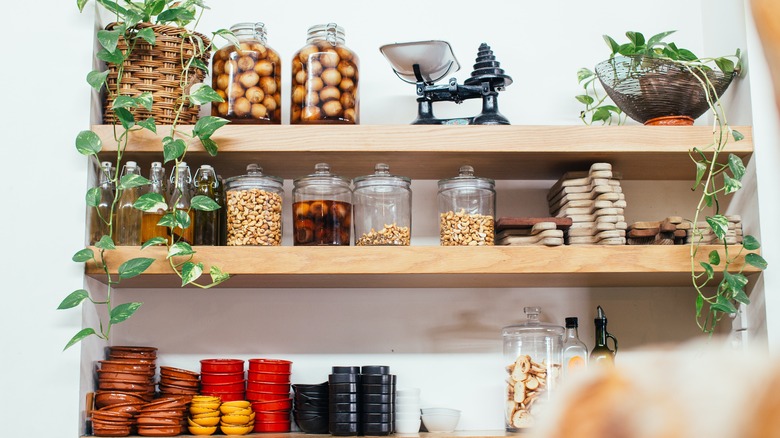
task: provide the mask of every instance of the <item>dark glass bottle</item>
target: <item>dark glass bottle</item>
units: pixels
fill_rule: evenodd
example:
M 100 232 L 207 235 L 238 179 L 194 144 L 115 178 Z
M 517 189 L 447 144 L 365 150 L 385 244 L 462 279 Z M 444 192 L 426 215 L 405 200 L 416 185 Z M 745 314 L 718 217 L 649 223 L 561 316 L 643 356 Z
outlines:
M 210 211 L 194 210 L 194 244 L 215 246 L 219 244 L 219 210 Z M 208 197 L 219 204 L 219 200 L 216 193 L 217 185 L 216 175 L 213 168 L 209 165 L 202 165 L 193 178 L 193 182 L 195 190 L 195 196 L 199 195 Z
M 598 316 L 594 321 L 595 325 L 595 346 L 590 355 L 590 363 L 596 366 L 610 366 L 614 365 L 614 358 L 618 349 L 617 339 L 607 331 L 607 318 L 601 306 L 597 306 Z M 612 339 L 614 346 L 614 351 L 607 346 L 607 338 Z

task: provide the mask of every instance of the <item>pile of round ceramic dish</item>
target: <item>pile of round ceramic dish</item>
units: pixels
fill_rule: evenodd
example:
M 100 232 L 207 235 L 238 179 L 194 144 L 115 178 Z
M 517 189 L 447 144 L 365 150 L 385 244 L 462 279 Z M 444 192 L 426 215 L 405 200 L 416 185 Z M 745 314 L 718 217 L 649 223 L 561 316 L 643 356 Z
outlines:
M 439 432 L 451 432 L 455 430 L 459 421 L 460 415 L 460 411 L 455 409 L 445 408 L 422 408 L 422 422 L 425 426 L 428 432 L 438 433 Z
M 187 398 L 180 396 L 173 397 L 165 397 L 157 399 L 142 406 L 138 411 L 136 416 L 137 430 L 138 435 L 160 437 L 176 436 L 181 433 L 186 421 L 184 420 L 187 402 Z
M 252 410 L 250 401 L 241 400 L 223 402 L 220 406 L 221 415 L 219 425 L 222 432 L 226 435 L 244 435 L 253 430 L 255 418 L 256 414 Z
M 395 407 L 395 433 L 402 434 L 414 434 L 419 433 L 421 422 L 420 388 L 415 388 L 399 389 L 396 390 Z
M 189 409 L 190 415 L 188 419 L 188 429 L 191 434 L 196 435 L 211 435 L 216 432 L 220 419 L 220 408 L 221 402 L 220 397 L 196 395 L 192 397 Z
M 394 410 L 396 382 L 396 376 L 390 373 L 390 366 L 379 365 L 375 366 L 362 366 L 360 378 L 360 428 L 361 434 L 373 436 L 389 435 L 393 432 L 394 424 Z
M 158 385 L 160 394 L 164 396 L 175 396 L 180 395 L 190 399 L 195 395 L 199 393 L 200 386 L 199 375 L 197 372 L 165 366 L 160 366 L 160 379 Z
M 294 421 L 303 432 L 308 433 L 328 433 L 328 429 L 329 411 L 328 407 L 329 399 L 329 391 L 328 382 L 324 382 L 317 384 L 293 384 L 294 396 L 294 406 L 293 413 Z
M 201 394 L 219 397 L 223 402 L 245 400 L 244 360 L 238 359 L 204 359 L 200 361 L 201 365 Z
M 246 397 L 251 403 L 256 416 L 254 432 L 290 432 L 290 413 L 292 406 L 292 400 L 290 396 L 290 379 L 292 362 L 284 360 L 257 358 L 259 359 L 249 359 L 249 366 L 247 378 L 247 388 Z

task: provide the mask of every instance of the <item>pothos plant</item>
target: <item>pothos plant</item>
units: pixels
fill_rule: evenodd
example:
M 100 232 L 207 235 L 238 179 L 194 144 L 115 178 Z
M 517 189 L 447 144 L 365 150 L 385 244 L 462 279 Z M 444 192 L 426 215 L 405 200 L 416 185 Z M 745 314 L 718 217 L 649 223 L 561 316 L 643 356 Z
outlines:
M 721 211 L 722 197 L 740 191 L 746 170 L 741 158 L 731 153 L 724 159 L 728 143 L 742 140 L 745 136 L 731 128 L 715 87 L 706 73 L 716 67 L 726 75 L 737 74 L 741 71 L 741 59 L 739 49 L 735 55 L 713 58 L 699 58 L 692 52 L 664 39 L 675 31 L 662 32 L 646 39 L 642 33 L 628 31 L 626 35 L 629 41 L 621 44 L 605 34 L 604 39 L 611 51 L 610 59 L 617 55 L 663 59 L 680 66 L 697 79 L 705 93 L 710 113 L 713 117 L 711 142 L 703 147 L 691 147 L 689 155 L 695 167 L 695 179 L 692 191 L 700 190 L 701 195 L 697 201 L 691 224 L 690 262 L 692 283 L 697 293 L 695 303 L 697 325 L 704 333 L 712 333 L 724 315 L 738 313 L 737 305 L 751 303 L 745 291 L 749 279 L 743 274 L 746 264 L 762 270 L 766 269 L 767 263 L 759 254 L 752 252 L 760 248 L 759 240 L 750 235 L 744 235 L 741 247 L 729 243 L 729 220 Z M 623 124 L 627 117 L 609 98 L 600 86 L 597 76 L 591 69 L 581 68 L 578 72 L 578 81 L 586 93 L 575 97 L 586 107 L 580 114 L 580 118 L 587 126 L 597 122 L 604 124 Z M 720 241 L 720 248 L 710 250 L 705 261 L 699 261 L 705 233 L 714 233 Z M 722 279 L 714 285 L 716 269 L 722 272 Z M 745 264 L 735 264 L 744 257 Z
M 196 32 L 185 29 L 190 25 L 195 29 L 206 7 L 201 0 L 170 1 L 166 0 L 123 1 L 95 0 L 98 4 L 113 14 L 118 24 L 110 29 L 98 31 L 97 38 L 101 47 L 95 56 L 109 64 L 114 64 L 118 72 L 116 84 L 110 87 L 107 81 L 108 71 L 90 71 L 86 79 L 90 86 L 99 92 L 105 87 L 108 100 L 111 104 L 107 111 L 113 112 L 120 124 L 114 124 L 115 166 L 119 170 L 132 132 L 147 130 L 156 134 L 158 128 L 153 117 L 137 120 L 132 110 L 142 108 L 152 112 L 153 94 L 146 92 L 131 96 L 120 94 L 124 64 L 141 40 L 153 46 L 156 41 L 155 31 L 150 27 L 138 25 L 147 22 L 184 28 L 180 61 L 182 98 L 178 101 L 170 133 L 162 138 L 161 147 L 164 163 L 174 162 L 175 181 L 178 186 L 179 163 L 183 162 L 187 153 L 187 139 L 197 138 L 210 155 L 215 156 L 218 148 L 211 136 L 229 121 L 221 118 L 209 116 L 200 118 L 189 133 L 179 128 L 179 117 L 188 106 L 224 101 L 210 86 L 190 87 L 192 68 L 208 71 L 207 65 L 200 59 L 213 48 L 213 42 L 205 42 Z M 106 274 L 107 289 L 105 299 L 96 299 L 85 289 L 76 290 L 67 296 L 57 308 L 64 309 L 77 307 L 86 300 L 97 306 L 105 306 L 107 317 L 105 321 L 99 317 L 99 326 L 84 328 L 74 335 L 66 345 L 65 350 L 91 335 L 108 340 L 112 326 L 129 319 L 143 303 L 135 302 L 117 304 L 112 301 L 112 291 L 121 281 L 140 275 L 157 259 L 149 257 L 134 258 L 126 261 L 116 268 L 117 275 L 112 275 L 106 254 L 117 249 L 113 240 L 114 218 L 122 191 L 147 185 L 151 182 L 142 176 L 131 174 L 121 176 L 117 173 L 108 177 L 115 189 L 110 212 L 103 217 L 97 209 L 101 196 L 99 187 L 88 189 L 85 201 L 106 225 L 107 232 L 91 247 L 84 248 L 75 253 L 71 260 L 80 263 L 93 263 Z M 168 249 L 165 257 L 172 271 L 181 278 L 182 286 L 193 285 L 202 288 L 210 288 L 227 280 L 230 276 L 214 265 L 210 267 L 210 281 L 202 282 L 204 263 L 193 263 L 193 247 L 178 237 L 174 229 L 185 229 L 191 226 L 189 211 L 174 208 L 179 199 L 166 200 L 160 194 L 146 193 L 137 199 L 133 207 L 144 211 L 160 208 L 167 210 L 157 225 L 168 228 L 171 238 L 156 237 L 142 243 L 141 250 L 154 246 L 164 246 Z M 92 130 L 79 132 L 75 141 L 76 151 L 97 162 L 103 147 L 100 137 Z M 205 196 L 195 196 L 191 201 L 191 209 L 213 211 L 221 208 L 215 201 Z M 213 33 L 212 37 L 220 36 L 237 45 L 237 41 L 230 31 L 222 29 Z M 77 6 L 82 12 L 88 0 L 77 0 Z M 195 52 L 189 56 L 183 47 L 187 42 Z M 123 38 L 127 47 L 124 51 L 117 46 Z M 173 192 L 181 196 L 182 190 L 177 186 Z

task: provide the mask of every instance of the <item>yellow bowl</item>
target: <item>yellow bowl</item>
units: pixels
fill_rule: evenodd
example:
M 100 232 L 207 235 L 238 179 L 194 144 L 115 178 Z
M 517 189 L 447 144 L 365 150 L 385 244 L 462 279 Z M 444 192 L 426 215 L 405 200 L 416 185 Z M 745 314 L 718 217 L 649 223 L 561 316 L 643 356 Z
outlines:
M 239 413 L 239 415 L 248 415 L 250 411 L 251 413 L 251 408 L 242 407 L 234 406 L 227 406 L 224 405 L 220 406 L 220 412 L 224 415 L 235 413 Z M 241 412 L 246 412 L 245 414 L 241 414 Z
M 209 427 L 216 426 L 220 421 L 220 417 L 206 417 L 204 418 L 188 418 L 188 423 L 190 426 L 201 427 Z
M 220 397 L 210 396 L 199 395 L 195 395 L 191 398 L 193 403 L 208 402 L 217 402 L 217 403 L 221 402 L 221 398 Z
M 214 413 L 214 412 L 218 414 L 220 412 L 216 409 L 218 408 L 200 407 L 202 406 L 191 405 L 189 410 L 191 414 L 201 414 Z
M 207 408 L 215 410 L 218 410 L 220 406 L 220 402 L 218 401 L 206 401 L 202 402 L 192 402 L 190 407 Z
M 226 415 L 223 415 L 221 418 L 222 423 L 226 424 L 235 425 L 245 425 L 251 421 L 249 415 L 241 415 L 230 414 Z
M 191 434 L 195 435 L 199 435 L 203 436 L 207 435 L 211 435 L 215 433 L 217 428 L 216 426 L 210 427 L 189 426 L 188 429 Z
M 220 412 L 218 411 L 214 411 L 213 409 L 213 411 L 197 414 L 193 414 L 190 416 L 194 419 L 205 418 L 212 418 L 210 417 L 219 418 L 220 416 Z
M 229 401 L 222 403 L 222 406 L 231 406 L 235 407 L 246 408 L 251 406 L 251 402 L 244 400 L 238 400 L 234 401 Z
M 220 428 L 223 433 L 227 435 L 244 435 L 248 433 L 252 430 L 253 426 L 247 426 L 225 425 L 221 425 Z

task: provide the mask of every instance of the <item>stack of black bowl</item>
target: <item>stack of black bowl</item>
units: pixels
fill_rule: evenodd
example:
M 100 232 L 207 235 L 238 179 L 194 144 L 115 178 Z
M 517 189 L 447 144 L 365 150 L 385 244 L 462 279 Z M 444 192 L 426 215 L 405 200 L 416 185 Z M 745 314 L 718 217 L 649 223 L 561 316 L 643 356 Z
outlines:
M 393 434 L 394 424 L 394 410 L 396 382 L 396 376 L 391 374 L 388 366 L 362 366 L 360 381 L 360 414 L 361 434 L 368 436 L 380 436 Z
M 329 412 L 328 406 L 329 400 L 329 386 L 327 381 L 320 384 L 293 384 L 294 396 L 293 417 L 300 430 L 305 433 L 320 434 L 328 434 Z
M 360 367 L 342 366 L 333 366 L 332 372 L 329 376 L 330 391 L 329 418 L 329 432 L 335 436 L 353 436 L 358 435 L 360 429 L 359 418 L 359 399 L 358 386 L 360 382 Z

